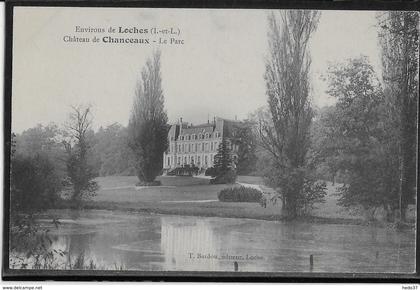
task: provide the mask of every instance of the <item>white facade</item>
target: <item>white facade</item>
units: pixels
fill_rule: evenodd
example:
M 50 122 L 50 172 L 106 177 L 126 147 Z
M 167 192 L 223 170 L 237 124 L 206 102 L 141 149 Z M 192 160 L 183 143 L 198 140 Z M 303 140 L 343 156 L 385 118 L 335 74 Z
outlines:
M 179 167 L 183 167 L 187 165 L 191 166 L 195 166 L 201 169 L 205 169 L 214 166 L 214 158 L 217 153 L 219 145 L 222 141 L 224 132 L 225 120 L 219 118 L 210 123 L 203 124 L 197 126 L 189 125 L 186 123 L 182 123 L 182 118 L 180 123 L 171 126 L 168 136 L 169 146 L 163 157 L 164 158 L 163 165 L 165 171 Z

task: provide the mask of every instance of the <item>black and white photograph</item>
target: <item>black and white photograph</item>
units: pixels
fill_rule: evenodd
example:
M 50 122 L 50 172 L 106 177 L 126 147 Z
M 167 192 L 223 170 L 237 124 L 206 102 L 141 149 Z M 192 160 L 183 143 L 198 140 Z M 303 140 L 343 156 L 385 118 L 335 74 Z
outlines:
M 26 6 L 13 6 L 11 39 L 11 66 L 10 109 L 9 153 L 8 179 L 5 183 L 6 248 L 3 252 L 3 275 L 80 275 L 115 273 L 142 275 L 200 274 L 214 277 L 225 274 L 246 277 L 246 273 L 289 276 L 348 275 L 368 277 L 416 274 L 418 104 L 419 92 L 419 11 L 393 10 L 240 9 L 184 8 Z

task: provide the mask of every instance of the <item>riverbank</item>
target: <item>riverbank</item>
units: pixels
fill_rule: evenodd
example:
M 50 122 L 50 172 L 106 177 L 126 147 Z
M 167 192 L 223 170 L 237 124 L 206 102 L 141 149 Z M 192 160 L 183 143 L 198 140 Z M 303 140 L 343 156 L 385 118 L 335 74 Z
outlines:
M 265 208 L 257 203 L 235 202 L 219 202 L 217 196 L 218 192 L 224 188 L 240 185 L 210 185 L 208 179 L 187 177 L 158 177 L 163 186 L 145 187 L 135 187 L 137 177 L 127 176 L 111 176 L 96 179 L 101 188 L 93 199 L 85 204 L 85 209 L 118 210 L 145 213 L 192 216 L 236 218 L 277 221 L 286 219 L 281 215 L 281 209 L 279 204 L 270 204 Z M 317 204 L 311 216 L 300 217 L 299 221 L 323 224 L 338 224 L 371 225 L 373 222 L 368 222 L 360 215 L 349 212 L 337 205 L 337 198 L 335 194 L 335 187 L 328 183 L 328 190 L 325 203 Z M 243 185 L 250 184 L 262 184 L 262 180 L 257 177 L 239 177 L 238 181 Z M 387 224 L 379 221 L 373 223 L 378 226 L 388 226 Z

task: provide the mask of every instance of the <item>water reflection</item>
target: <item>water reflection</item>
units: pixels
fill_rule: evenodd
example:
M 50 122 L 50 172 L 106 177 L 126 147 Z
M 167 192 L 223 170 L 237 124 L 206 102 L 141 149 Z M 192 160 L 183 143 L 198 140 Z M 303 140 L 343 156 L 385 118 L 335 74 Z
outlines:
M 217 242 L 212 228 L 209 222 L 205 220 L 197 220 L 189 218 L 175 217 L 161 217 L 161 246 L 165 261 L 163 268 L 169 270 L 213 271 L 219 270 L 217 259 L 213 256 L 217 253 Z
M 70 212 L 61 216 L 62 225 L 57 229 L 51 227 L 52 243 L 51 249 L 67 251 L 67 255 L 57 257 L 55 268 L 69 269 L 81 255 L 86 265 L 93 263 L 97 269 L 106 269 L 182 271 L 234 271 L 234 262 L 238 263 L 239 271 L 258 271 L 273 272 L 292 271 L 305 272 L 310 271 L 309 258 L 313 254 L 313 272 L 414 272 L 415 250 L 415 234 L 411 231 L 398 232 L 389 229 L 350 225 L 340 225 L 297 223 L 288 223 L 239 219 L 193 217 L 131 214 L 108 211 L 85 211 L 78 213 Z M 48 215 L 41 221 L 47 228 Z

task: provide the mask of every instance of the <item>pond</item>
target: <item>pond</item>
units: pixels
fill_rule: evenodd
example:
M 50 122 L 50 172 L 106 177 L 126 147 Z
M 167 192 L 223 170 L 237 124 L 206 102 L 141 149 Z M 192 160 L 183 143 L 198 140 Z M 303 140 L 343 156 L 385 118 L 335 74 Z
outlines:
M 415 231 L 404 231 L 370 226 L 323 224 L 208 217 L 156 215 L 111 211 L 89 210 L 85 211 L 48 212 L 38 221 L 44 227 L 50 227 L 50 234 L 52 241 L 51 249 L 64 250 L 67 254 L 60 258 L 60 268 L 66 268 L 82 255 L 86 263 L 94 263 L 97 269 L 110 269 L 168 271 L 234 271 L 236 262 L 238 271 L 275 272 L 342 272 L 346 273 L 367 272 L 407 273 L 415 271 Z M 59 217 L 61 223 L 56 229 L 51 223 L 51 219 Z M 313 266 L 309 265 L 312 254 Z

